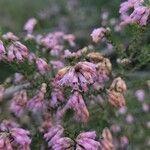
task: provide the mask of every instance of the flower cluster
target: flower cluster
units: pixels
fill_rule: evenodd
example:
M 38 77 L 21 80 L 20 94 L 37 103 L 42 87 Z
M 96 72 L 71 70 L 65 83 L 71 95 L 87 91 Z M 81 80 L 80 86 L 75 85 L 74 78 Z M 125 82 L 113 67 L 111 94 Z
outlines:
M 120 5 L 120 9 L 119 11 L 121 15 L 121 21 L 122 19 L 121 25 L 131 24 L 136 23 L 142 26 L 145 26 L 147 23 L 150 13 L 150 7 L 149 9 L 146 5 L 145 7 L 143 3 L 144 1 L 142 0 L 129 0 L 124 2 Z M 131 9 L 133 9 L 132 13 L 129 13 Z

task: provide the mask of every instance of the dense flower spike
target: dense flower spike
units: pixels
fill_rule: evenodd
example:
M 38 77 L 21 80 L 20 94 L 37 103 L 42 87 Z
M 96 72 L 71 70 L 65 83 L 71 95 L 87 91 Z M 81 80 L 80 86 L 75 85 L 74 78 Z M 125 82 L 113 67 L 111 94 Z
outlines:
M 94 29 L 92 33 L 91 34 L 91 35 L 93 42 L 97 43 L 102 40 L 105 36 L 107 32 L 109 32 L 110 29 L 106 28 L 108 29 L 102 27 L 100 28 Z
M 29 35 L 30 34 L 32 33 L 34 28 L 37 23 L 37 20 L 35 18 L 31 18 L 25 23 L 24 27 L 24 31 L 25 29 Z
M 18 117 L 19 117 L 23 114 L 26 107 L 27 101 L 27 95 L 26 91 L 22 91 L 15 93 L 11 101 L 10 110 L 12 112 Z
M 75 91 L 73 95 L 71 96 L 70 97 L 66 106 L 67 108 L 71 108 L 75 111 L 75 115 L 76 119 L 83 122 L 87 122 L 89 117 L 89 113 L 86 106 L 82 96 L 79 92 Z
M 15 59 L 20 62 L 21 61 L 22 61 L 26 58 L 28 57 L 28 48 L 24 45 L 18 41 L 14 42 L 13 42 L 8 49 L 8 55 L 7 53 L 8 57 L 8 59 L 7 57 L 8 61 L 12 62 L 14 59 Z
M 27 106 L 29 110 L 35 113 L 38 112 L 44 112 L 45 111 L 47 107 L 46 106 L 46 102 L 44 98 L 46 91 L 46 87 L 48 86 L 44 83 L 43 83 L 40 90 L 39 90 L 35 96 L 28 101 Z
M 18 126 L 14 124 L 16 123 L 10 122 L 10 123 L 6 121 L 0 124 L 0 150 L 10 150 L 17 149 L 26 150 L 30 150 L 31 139 L 30 139 L 29 135 L 30 135 L 29 131 L 25 130 L 21 128 L 17 127 Z

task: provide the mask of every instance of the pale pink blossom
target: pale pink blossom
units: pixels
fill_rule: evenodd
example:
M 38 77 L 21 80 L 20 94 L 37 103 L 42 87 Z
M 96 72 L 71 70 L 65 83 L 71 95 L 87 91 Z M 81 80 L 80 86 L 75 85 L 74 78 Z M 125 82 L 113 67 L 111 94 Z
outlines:
M 20 39 L 15 35 L 13 34 L 15 33 L 9 32 L 5 33 L 7 34 L 2 35 L 2 37 L 5 41 L 6 40 L 18 41 Z
M 91 35 L 93 42 L 97 43 L 103 39 L 108 31 L 108 29 L 102 27 L 100 28 L 94 29 L 92 33 L 91 34 Z
M 36 58 L 36 64 L 38 71 L 42 74 L 46 73 L 49 69 L 49 66 L 45 60 L 41 58 Z
M 4 59 L 4 55 L 6 52 L 2 41 L 0 39 L 0 61 L 3 57 Z
M 22 90 L 24 91 L 22 91 L 15 93 L 11 101 L 10 107 L 10 111 L 14 113 L 17 117 L 20 117 L 24 112 L 26 107 L 27 101 L 27 95 L 26 91 Z
M 18 41 L 17 41 L 13 43 L 9 46 L 8 51 L 7 58 L 9 62 L 10 60 L 10 62 L 14 60 L 15 59 L 18 61 L 22 61 L 28 57 L 28 48 L 24 45 Z
M 89 113 L 86 106 L 82 96 L 79 92 L 75 91 L 77 92 L 73 92 L 75 93 L 71 96 L 70 97 L 66 105 L 67 108 L 70 108 L 74 110 L 75 112 L 75 117 L 78 121 L 87 122 L 89 117 Z
M 37 20 L 35 18 L 31 18 L 25 23 L 24 28 L 24 30 L 28 31 L 26 32 L 31 34 L 32 33 L 34 28 L 37 23 Z

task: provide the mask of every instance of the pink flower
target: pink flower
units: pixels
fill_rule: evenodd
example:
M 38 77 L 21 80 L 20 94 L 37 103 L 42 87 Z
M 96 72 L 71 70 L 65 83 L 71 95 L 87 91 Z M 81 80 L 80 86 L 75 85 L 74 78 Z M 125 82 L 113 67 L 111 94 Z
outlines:
M 64 38 L 67 42 L 68 40 L 69 45 L 72 47 L 76 46 L 75 45 L 75 36 L 72 34 L 67 34 L 69 35 L 64 35 Z
M 5 120 L 0 124 L 1 133 L 0 131 L 0 133 L 1 137 L 0 135 L 0 150 L 12 150 L 18 148 L 16 149 L 26 150 L 30 150 L 31 139 L 30 139 L 29 135 L 30 135 L 29 131 L 23 129 L 19 127 L 18 126 L 16 123 Z
M 90 84 L 94 83 L 95 79 L 96 81 L 97 74 L 96 69 L 96 65 L 92 63 L 88 62 L 80 62 L 78 63 L 74 66 L 62 68 L 63 69 L 59 70 L 56 76 L 56 83 L 57 81 L 58 85 L 63 86 L 68 86 L 72 88 L 74 90 L 80 90 L 80 89 L 84 91 L 87 91 L 88 89 L 87 85 Z
M 43 74 L 47 72 L 49 68 L 49 67 L 47 63 L 44 59 L 40 58 L 37 58 L 36 61 L 37 68 L 40 73 Z
M 95 140 L 96 136 L 96 135 L 95 131 L 90 131 L 92 132 L 83 132 L 78 135 L 76 139 L 76 141 L 77 145 L 82 146 L 84 149 L 89 150 L 99 150 L 100 148 L 100 143 L 99 142 Z
M 51 107 L 55 107 L 59 105 L 60 103 L 64 102 L 64 95 L 61 89 L 57 88 L 54 88 L 52 92 L 51 91 L 51 96 L 50 105 Z
M 18 117 L 20 117 L 24 112 L 25 106 L 26 108 L 27 100 L 27 95 L 26 91 L 21 91 L 19 92 L 14 94 L 14 95 L 11 101 L 10 110 L 12 112 Z
M 5 52 L 6 52 L 2 41 L 0 39 L 0 61 L 4 56 Z
M 91 34 L 91 35 L 93 42 L 97 43 L 102 40 L 105 36 L 105 35 L 108 31 L 109 30 L 102 27 L 100 28 L 94 29 L 92 33 Z
M 23 61 L 24 59 L 28 57 L 28 48 L 24 45 L 22 44 L 18 41 L 17 41 L 10 45 L 9 49 L 8 47 L 8 59 L 7 57 L 8 61 L 12 61 L 16 58 L 17 61 Z
M 79 92 L 76 91 L 69 99 L 66 105 L 67 108 L 70 108 L 74 110 L 75 111 L 75 115 L 76 119 L 83 122 L 87 122 L 89 117 L 89 113 L 86 106 L 82 96 Z
M 32 33 L 34 28 L 37 23 L 37 20 L 35 18 L 31 18 L 25 23 L 24 28 L 24 30 L 28 31 L 26 32 L 31 34 Z
M 149 112 L 150 109 L 149 104 L 145 103 L 143 103 L 142 106 L 143 111 L 145 112 Z
M 18 37 L 11 32 L 8 32 L 1 37 L 5 40 L 7 40 L 18 41 L 20 39 Z
M 144 90 L 140 89 L 136 91 L 135 94 L 136 98 L 141 102 L 143 102 L 145 97 L 145 93 Z
M 69 148 L 73 145 L 74 142 L 69 138 L 67 137 L 63 137 L 63 134 L 64 130 L 60 125 L 56 125 L 58 126 L 51 127 L 48 132 L 44 134 L 44 138 L 45 138 L 47 142 L 48 140 L 48 146 L 52 148 L 54 150 L 65 150 Z
M 46 104 L 46 102 L 44 98 L 46 91 L 46 86 L 48 86 L 44 83 L 43 83 L 40 90 L 36 93 L 38 94 L 36 95 L 28 101 L 27 106 L 29 110 L 35 113 L 38 112 L 43 112 L 47 109 Z

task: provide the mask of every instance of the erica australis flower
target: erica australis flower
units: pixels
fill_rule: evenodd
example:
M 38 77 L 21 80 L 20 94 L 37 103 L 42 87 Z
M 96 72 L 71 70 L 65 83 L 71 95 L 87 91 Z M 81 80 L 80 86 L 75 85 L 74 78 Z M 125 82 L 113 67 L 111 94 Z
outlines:
M 29 133 L 30 135 L 29 131 L 25 130 L 21 128 L 17 127 L 18 126 L 14 124 L 16 123 L 10 122 L 10 123 L 5 121 L 0 124 L 0 150 L 10 150 L 17 149 L 26 150 L 30 150 L 31 138 L 30 140 Z
M 0 39 L 0 61 L 4 56 L 5 52 L 6 52 L 2 41 Z
M 24 30 L 28 31 L 26 32 L 30 34 L 32 33 L 34 28 L 37 23 L 37 20 L 34 18 L 30 18 L 26 23 L 24 26 Z
M 69 86 L 73 88 L 74 90 L 78 90 L 80 89 L 84 91 L 87 91 L 88 89 L 87 85 L 90 84 L 94 83 L 94 82 L 96 78 L 96 65 L 92 63 L 88 62 L 79 62 L 79 63 L 72 67 L 66 67 L 62 69 L 59 71 L 58 72 L 56 76 L 56 81 L 59 85 L 64 86 Z
M 99 150 L 100 148 L 100 143 L 99 142 L 95 140 L 96 136 L 96 132 L 94 131 L 90 131 L 92 132 L 83 132 L 78 135 L 76 139 L 76 144 L 77 142 L 78 147 L 81 147 L 81 149 L 82 150 L 82 148 L 88 150 Z
M 15 35 L 13 34 L 15 33 L 9 32 L 5 34 L 1 37 L 5 40 L 7 40 L 18 41 L 20 39 Z
M 114 146 L 113 141 L 112 135 L 109 129 L 108 128 L 104 128 L 106 129 L 103 129 L 102 135 L 102 139 L 100 140 L 101 146 L 101 150 L 115 150 Z
M 76 91 L 69 99 L 67 104 L 66 107 L 73 109 L 75 111 L 75 115 L 76 119 L 80 121 L 87 122 L 87 121 L 89 117 L 89 113 L 86 106 L 82 96 L 79 92 Z
M 63 62 L 58 60 L 59 61 L 55 60 L 57 61 L 50 61 L 51 65 L 52 63 L 53 69 L 59 70 L 57 69 L 62 69 L 64 67 L 64 63 Z
M 8 55 L 7 53 L 8 57 L 8 61 L 13 61 L 15 59 L 18 61 L 22 61 L 26 58 L 28 57 L 28 48 L 24 45 L 22 44 L 18 41 L 14 42 L 13 45 L 12 43 L 8 49 Z
M 68 41 L 69 45 L 73 47 L 75 46 L 75 41 L 74 43 L 75 39 L 75 36 L 72 34 L 67 34 L 69 35 L 64 35 L 64 40 Z
M 10 110 L 12 112 L 18 117 L 20 117 L 24 112 L 25 106 L 26 108 L 27 100 L 27 96 L 26 91 L 21 91 L 19 92 L 14 94 L 14 95 L 11 101 Z
M 37 68 L 41 74 L 47 73 L 45 72 L 48 71 L 49 67 L 47 63 L 44 59 L 40 58 L 37 58 L 36 61 Z
M 47 142 L 48 140 L 48 146 L 52 148 L 52 150 L 65 150 L 70 148 L 71 146 L 72 144 L 73 146 L 73 142 L 70 138 L 66 137 L 63 137 L 63 133 L 64 131 L 63 127 L 59 126 L 61 125 L 56 125 L 58 126 L 55 126 L 51 128 L 50 128 L 48 132 L 44 134 L 44 138 L 45 138 Z
M 28 101 L 27 106 L 29 110 L 35 113 L 38 112 L 42 112 L 46 110 L 46 103 L 44 97 L 46 92 L 46 88 L 47 86 L 44 82 L 41 87 L 41 88 L 33 98 Z
M 51 93 L 51 97 L 50 106 L 52 107 L 54 107 L 59 106 L 57 105 L 61 103 L 64 102 L 64 95 L 61 89 L 59 88 L 54 88 L 52 92 Z
M 91 34 L 91 35 L 93 42 L 97 43 L 103 39 L 108 31 L 110 30 L 102 27 L 100 28 L 94 29 L 92 33 Z
M 143 1 L 137 0 L 129 0 L 125 2 L 123 2 L 120 6 L 120 11 L 119 11 L 121 14 L 121 21 L 122 19 L 121 25 L 123 25 L 135 23 L 140 24 L 142 26 L 146 25 L 147 23 L 148 18 L 150 14 L 150 9 L 148 7 L 144 6 L 143 5 Z M 129 13 L 130 8 L 131 9 L 133 9 L 133 12 L 131 13 Z

